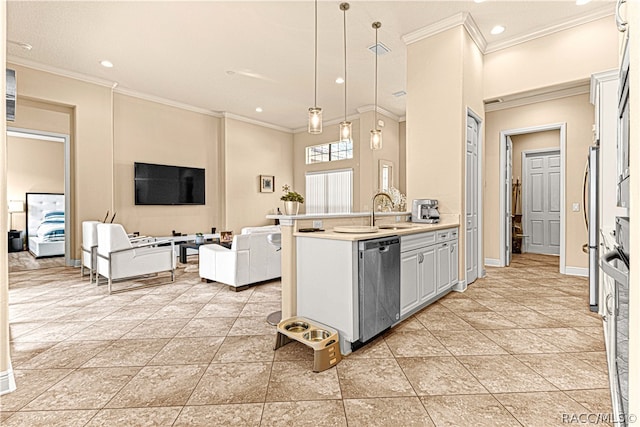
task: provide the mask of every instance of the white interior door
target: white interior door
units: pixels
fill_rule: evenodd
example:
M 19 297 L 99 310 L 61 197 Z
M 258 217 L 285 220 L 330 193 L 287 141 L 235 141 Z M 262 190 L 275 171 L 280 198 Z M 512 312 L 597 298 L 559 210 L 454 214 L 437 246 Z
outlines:
M 559 255 L 560 251 L 561 177 L 561 159 L 559 151 L 546 151 L 525 153 L 523 168 L 523 200 L 525 204 L 523 208 L 523 220 L 526 252 L 555 255 Z
M 465 243 L 466 253 L 466 280 L 467 284 L 474 282 L 478 276 L 478 153 L 479 125 L 476 119 L 468 114 L 467 119 L 466 144 L 466 190 L 465 219 L 466 225 L 465 229 L 466 235 Z
M 512 241 L 512 213 L 511 209 L 512 201 L 512 163 L 513 143 L 511 137 L 507 135 L 506 140 L 506 167 L 504 187 L 505 195 L 505 253 L 505 265 L 509 266 L 511 261 Z

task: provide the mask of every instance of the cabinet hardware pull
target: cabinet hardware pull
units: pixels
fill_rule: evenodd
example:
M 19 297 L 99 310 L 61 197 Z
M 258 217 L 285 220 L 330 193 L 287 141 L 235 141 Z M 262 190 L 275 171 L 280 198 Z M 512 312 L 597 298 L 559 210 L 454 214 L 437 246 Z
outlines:
M 626 3 L 626 0 L 618 0 L 616 5 L 615 12 L 615 19 L 616 25 L 619 31 L 621 32 L 625 32 L 627 28 L 627 22 L 623 20 L 623 19 L 620 14 L 620 8 L 622 4 Z
M 612 315 L 613 314 L 609 303 L 611 300 L 613 296 L 612 294 L 608 294 L 606 298 L 605 305 L 606 310 L 608 315 Z

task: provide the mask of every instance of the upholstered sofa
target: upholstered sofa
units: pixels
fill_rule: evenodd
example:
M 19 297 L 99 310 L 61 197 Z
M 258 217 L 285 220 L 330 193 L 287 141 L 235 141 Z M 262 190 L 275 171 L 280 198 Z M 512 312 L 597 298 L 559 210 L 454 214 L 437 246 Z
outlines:
M 222 283 L 233 287 L 237 290 L 245 289 L 248 285 L 281 277 L 281 251 L 269 242 L 267 237 L 271 234 L 280 234 L 280 226 L 265 226 L 263 227 L 249 227 L 243 228 L 240 235 L 234 235 L 230 249 L 216 244 L 204 245 L 199 247 L 199 274 L 201 278 Z

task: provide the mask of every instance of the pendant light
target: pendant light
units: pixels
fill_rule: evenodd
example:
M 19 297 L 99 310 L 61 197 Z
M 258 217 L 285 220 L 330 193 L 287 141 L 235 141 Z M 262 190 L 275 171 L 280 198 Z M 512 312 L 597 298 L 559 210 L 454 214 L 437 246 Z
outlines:
M 343 12 L 343 30 L 344 52 L 344 120 L 339 125 L 339 142 L 351 142 L 352 134 L 352 123 L 347 120 L 347 53 L 346 30 L 346 12 L 350 7 L 349 3 L 340 3 L 340 8 Z
M 308 132 L 311 134 L 318 134 L 322 133 L 322 109 L 317 106 L 317 67 L 318 69 L 317 53 L 317 0 L 315 0 L 314 14 L 315 18 L 314 24 L 315 28 L 314 33 L 314 107 L 309 108 L 309 113 Z
M 378 80 L 377 76 L 378 72 L 378 30 L 381 26 L 381 22 L 374 22 L 371 27 L 375 29 L 376 36 L 374 48 L 375 60 L 375 72 L 374 103 L 374 124 L 373 128 L 370 132 L 370 146 L 371 150 L 378 150 L 382 149 L 382 131 L 378 129 L 377 110 L 377 88 Z

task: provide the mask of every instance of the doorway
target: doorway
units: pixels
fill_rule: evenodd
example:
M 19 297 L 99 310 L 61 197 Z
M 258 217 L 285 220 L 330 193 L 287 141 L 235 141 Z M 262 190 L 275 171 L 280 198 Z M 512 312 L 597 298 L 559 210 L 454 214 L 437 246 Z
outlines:
M 554 130 L 559 131 L 559 193 L 558 197 L 559 209 L 559 242 L 558 246 L 560 273 L 564 274 L 566 269 L 565 256 L 565 167 L 566 145 L 566 123 L 556 123 L 552 124 L 500 131 L 500 225 L 500 262 L 500 266 L 508 266 L 510 262 L 512 234 L 511 222 L 513 217 L 511 195 L 513 180 L 511 169 L 512 157 L 512 144 L 511 140 L 513 136 Z
M 64 182 L 63 186 L 65 195 L 64 200 L 64 209 L 65 213 L 64 228 L 64 258 L 59 264 L 55 258 L 48 258 L 36 259 L 31 256 L 20 258 L 21 265 L 11 266 L 10 264 L 10 269 L 31 269 L 44 268 L 60 264 L 69 266 L 74 264 L 71 255 L 71 239 L 72 225 L 70 165 L 70 139 L 69 135 L 43 131 L 13 127 L 7 127 L 7 139 L 12 138 L 18 139 L 27 146 L 30 142 L 39 143 L 45 142 L 62 145 L 62 152 L 63 164 L 59 165 L 64 169 L 62 173 Z M 22 165 L 19 179 L 23 185 L 29 170 L 37 169 L 35 162 L 31 167 Z M 25 197 L 25 190 L 21 188 L 15 198 L 21 200 Z M 23 156 L 27 158 L 21 160 L 28 162 L 34 159 L 30 156 Z M 9 152 L 8 162 L 12 162 L 12 154 Z M 43 159 L 45 164 L 51 159 Z M 28 189 L 33 192 L 33 187 Z M 19 159 L 14 159 L 17 163 Z M 26 227 L 26 218 L 24 226 Z M 36 172 L 41 173 L 42 170 Z

